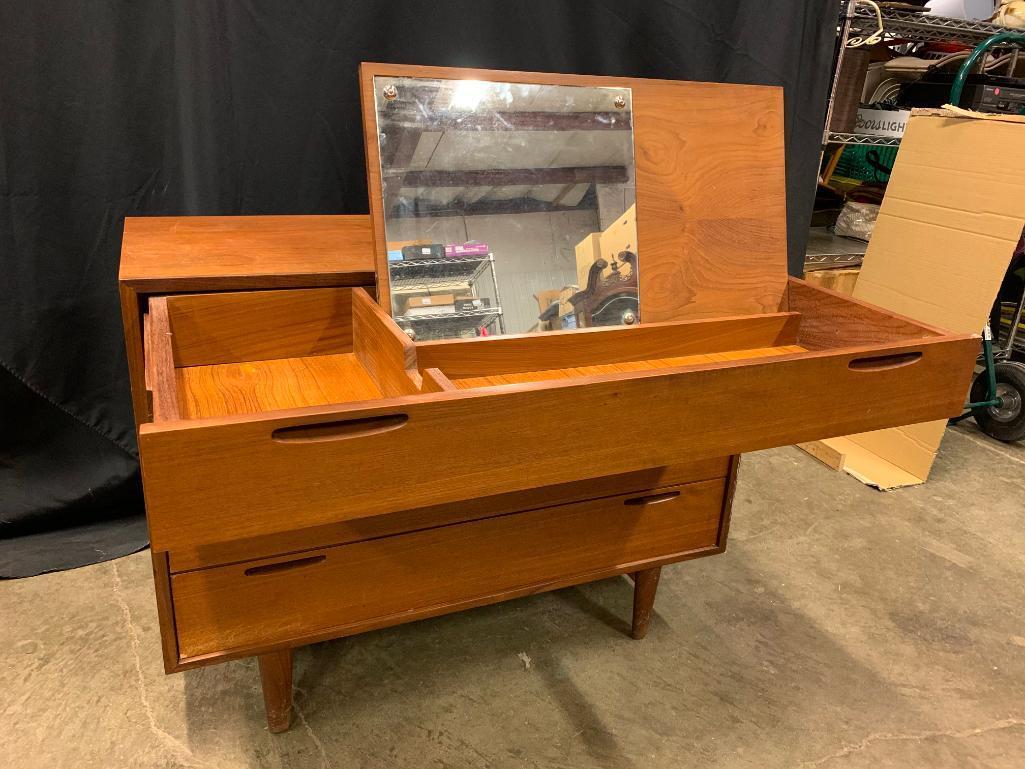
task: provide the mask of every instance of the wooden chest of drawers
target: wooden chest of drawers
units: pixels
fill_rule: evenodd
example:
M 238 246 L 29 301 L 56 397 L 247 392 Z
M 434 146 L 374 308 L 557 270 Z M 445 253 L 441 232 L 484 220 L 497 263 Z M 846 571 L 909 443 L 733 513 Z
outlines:
M 259 657 L 270 728 L 288 728 L 291 698 L 291 650 L 296 646 L 620 574 L 635 578 L 634 637 L 645 635 L 662 565 L 724 551 L 739 453 L 958 414 L 977 350 L 977 338 L 946 333 L 786 276 L 782 210 L 782 136 L 780 98 L 774 89 L 744 89 L 744 112 L 704 84 L 632 83 L 637 127 L 637 223 L 641 252 L 639 280 L 646 323 L 633 326 L 414 343 L 386 312 L 387 265 L 379 214 L 369 217 L 204 217 L 127 219 L 119 280 L 167 672 L 254 654 Z M 756 170 L 733 150 L 733 134 L 742 134 L 765 165 Z M 743 212 L 720 213 L 738 190 L 754 190 Z M 714 186 L 701 173 L 715 167 Z M 508 75 L 531 83 L 529 72 Z M 828 400 L 811 396 L 828 387 Z

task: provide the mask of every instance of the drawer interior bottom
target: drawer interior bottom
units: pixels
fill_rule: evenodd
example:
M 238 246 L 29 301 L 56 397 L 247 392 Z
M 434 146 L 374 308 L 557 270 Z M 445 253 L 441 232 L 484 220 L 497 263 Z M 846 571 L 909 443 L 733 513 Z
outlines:
M 353 352 L 323 355 L 195 366 L 180 368 L 175 372 L 182 418 L 196 418 L 259 413 L 263 411 L 378 399 L 384 397 L 379 384 Z

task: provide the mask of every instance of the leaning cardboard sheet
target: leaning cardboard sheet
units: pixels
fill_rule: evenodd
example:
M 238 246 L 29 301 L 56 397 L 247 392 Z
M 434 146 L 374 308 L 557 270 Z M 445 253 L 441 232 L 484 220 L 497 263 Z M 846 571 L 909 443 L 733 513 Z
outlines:
M 853 296 L 926 323 L 959 332 L 979 333 L 986 323 L 1002 279 L 1025 225 L 1025 117 L 976 113 L 948 106 L 942 109 L 921 109 L 912 111 Z M 863 482 L 885 490 L 925 482 L 943 437 L 945 421 L 905 426 L 826 440 L 802 447 L 831 466 L 845 470 Z

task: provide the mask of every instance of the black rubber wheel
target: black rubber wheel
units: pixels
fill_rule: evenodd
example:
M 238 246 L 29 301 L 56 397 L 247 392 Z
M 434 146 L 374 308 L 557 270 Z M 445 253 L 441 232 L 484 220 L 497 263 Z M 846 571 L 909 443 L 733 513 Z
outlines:
M 995 365 L 997 388 L 997 395 L 1003 402 L 1000 407 L 981 408 L 974 410 L 973 417 L 981 429 L 988 435 L 1001 441 L 1010 442 L 1025 439 L 1025 365 L 1014 362 L 1002 362 Z M 970 400 L 974 402 L 987 400 L 987 374 L 983 372 L 976 377 L 971 389 Z

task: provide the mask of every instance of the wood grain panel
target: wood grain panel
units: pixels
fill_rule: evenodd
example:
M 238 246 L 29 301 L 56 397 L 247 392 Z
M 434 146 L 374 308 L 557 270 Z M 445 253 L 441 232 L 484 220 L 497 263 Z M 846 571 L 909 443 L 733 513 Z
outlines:
M 277 290 L 181 295 L 166 298 L 172 333 L 176 365 L 180 367 L 352 352 L 353 348 L 352 293 L 363 289 L 335 288 L 297 290 Z
M 186 658 L 301 639 L 358 633 L 361 624 L 391 616 L 406 622 L 415 611 L 457 609 L 466 601 L 484 602 L 514 589 L 544 590 L 553 582 L 586 581 L 596 572 L 630 571 L 635 563 L 716 547 L 724 488 L 722 479 L 668 489 L 674 495 L 652 504 L 629 504 L 626 496 L 510 515 L 310 552 L 296 558 L 276 559 L 173 575 L 172 582 L 180 652 Z M 451 566 L 458 562 L 459 579 L 452 579 Z
M 760 358 L 803 352 L 805 348 L 795 345 L 777 346 L 699 355 L 690 355 L 603 365 L 581 366 L 569 369 L 552 369 L 511 373 L 478 377 L 470 377 L 453 380 L 456 387 L 462 389 L 541 381 L 569 379 L 588 376 L 595 376 L 633 371 L 654 371 L 726 361 Z
M 766 313 L 784 307 L 787 276 L 784 165 L 783 94 L 779 87 L 683 82 L 661 80 L 363 63 L 360 69 L 365 144 L 379 293 L 378 301 L 387 307 L 389 292 L 374 76 L 485 80 L 502 82 L 632 88 L 640 295 L 645 321 Z
M 374 264 L 372 230 L 368 216 L 287 215 L 283 216 L 226 216 L 126 217 L 123 235 L 119 279 L 123 284 L 147 293 L 187 291 L 326 286 L 374 286 Z
M 140 306 L 141 300 L 134 289 L 123 283 L 119 283 L 119 291 L 127 366 L 129 377 L 133 411 L 136 426 L 152 419 L 151 403 L 147 395 L 146 376 L 146 363 L 144 353 L 144 340 L 146 335 L 143 318 L 146 313 L 144 308 Z
M 730 458 L 717 457 L 664 467 L 653 467 L 629 473 L 531 489 L 348 521 L 343 521 L 313 528 L 293 530 L 267 536 L 181 549 L 169 554 L 170 570 L 177 572 L 295 553 L 313 549 L 425 529 L 471 520 L 643 491 L 650 489 L 726 477 L 730 467 Z
M 764 315 L 666 323 L 646 323 L 638 326 L 559 331 L 537 334 L 507 335 L 489 338 L 417 343 L 416 348 L 417 361 L 421 368 L 437 367 L 452 379 L 571 367 L 622 363 L 717 352 L 794 344 L 797 339 L 800 316 L 795 313 L 773 313 Z
M 329 406 L 274 413 L 273 417 L 236 417 L 143 425 L 139 434 L 153 547 L 168 550 L 450 502 L 827 437 L 949 417 L 960 412 L 977 350 L 975 338 L 967 336 L 831 352 L 797 353 L 772 358 L 711 363 L 695 367 L 624 373 L 405 397 L 340 408 Z M 284 445 L 271 439 L 272 432 L 284 427 L 403 414 L 403 426 L 380 434 L 301 445 Z M 911 365 L 874 371 L 850 369 L 850 364 L 865 357 L 922 353 Z M 480 447 L 502 447 L 501 462 L 474 461 L 460 435 L 472 435 Z M 602 432 L 616 439 L 588 441 L 586 456 L 569 436 L 593 435 L 595 415 L 600 415 Z M 808 397 L 809 383 L 829 382 L 830 399 Z M 359 468 L 359 472 L 339 472 L 339 468 Z
M 151 404 L 154 418 L 164 420 L 178 419 L 181 414 L 179 394 L 175 379 L 172 336 L 166 299 L 156 298 L 150 302 L 145 329 L 147 334 L 146 345 L 146 371 L 147 387 L 152 394 Z
M 356 356 L 377 383 L 385 396 L 398 396 L 418 393 L 421 388 L 421 377 L 417 369 L 414 343 L 363 290 L 353 290 L 352 296 L 353 348 Z
M 809 349 L 825 349 L 886 343 L 901 340 L 932 338 L 943 335 L 947 332 L 856 299 L 850 296 L 791 277 L 789 281 L 789 302 L 791 309 L 801 313 L 802 318 L 799 334 L 799 343 Z
M 384 397 L 380 387 L 353 352 L 297 358 L 287 358 L 181 368 L 176 371 L 179 396 L 182 406 L 181 416 L 186 419 L 260 413 L 270 411 L 328 404 L 378 400 Z

